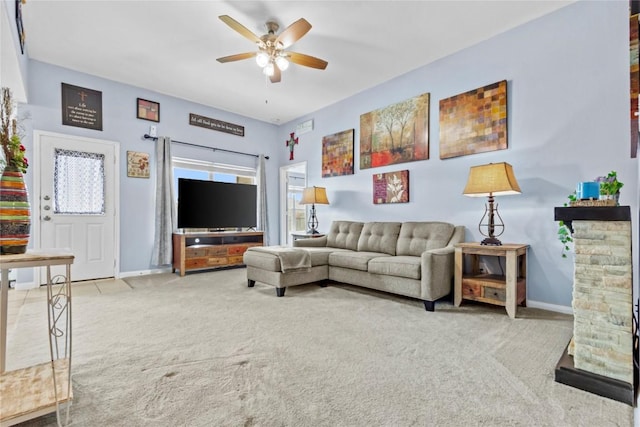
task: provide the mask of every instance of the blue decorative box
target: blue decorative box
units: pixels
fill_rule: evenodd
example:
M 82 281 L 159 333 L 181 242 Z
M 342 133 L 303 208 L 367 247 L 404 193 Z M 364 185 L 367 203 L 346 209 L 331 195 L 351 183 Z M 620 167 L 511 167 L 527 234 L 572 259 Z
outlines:
M 600 191 L 600 182 L 591 181 L 589 182 L 581 182 L 577 184 L 576 189 L 576 197 L 578 200 L 593 199 L 598 199 Z

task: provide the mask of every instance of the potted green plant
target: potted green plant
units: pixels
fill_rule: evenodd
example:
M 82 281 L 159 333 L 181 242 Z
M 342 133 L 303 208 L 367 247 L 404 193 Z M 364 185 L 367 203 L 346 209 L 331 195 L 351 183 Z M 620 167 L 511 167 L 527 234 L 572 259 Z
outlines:
M 602 176 L 598 177 L 595 181 L 600 183 L 600 199 L 607 200 L 615 199 L 616 205 L 619 199 L 620 189 L 625 185 L 621 182 L 617 180 L 617 171 L 610 171 L 607 176 Z
M 559 241 L 563 244 L 561 257 L 567 258 L 567 253 L 572 250 L 570 245 L 573 241 L 571 230 L 561 219 L 558 223 L 559 226 L 557 234 Z M 564 203 L 564 207 L 568 207 L 570 204 L 570 202 L 575 202 L 577 199 L 575 192 L 566 197 L 569 199 L 569 203 Z

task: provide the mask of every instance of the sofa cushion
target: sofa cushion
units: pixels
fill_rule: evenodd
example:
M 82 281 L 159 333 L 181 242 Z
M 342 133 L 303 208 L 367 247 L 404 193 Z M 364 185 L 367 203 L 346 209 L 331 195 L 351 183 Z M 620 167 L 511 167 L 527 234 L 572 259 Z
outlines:
M 402 277 L 419 280 L 421 279 L 421 258 L 417 256 L 385 256 L 371 259 L 368 264 L 368 273 Z
M 386 255 L 374 252 L 367 252 L 341 251 L 332 253 L 329 256 L 329 265 L 332 267 L 340 267 L 363 271 L 367 271 L 369 260 Z
M 446 247 L 452 236 L 455 228 L 453 224 L 442 222 L 404 222 L 401 227 L 397 243 L 396 255 L 420 256 L 423 251 Z
M 312 266 L 327 265 L 329 264 L 329 257 L 331 253 L 336 253 L 351 252 L 346 249 L 341 249 L 325 247 L 306 247 L 302 250 L 306 250 L 310 254 Z
M 376 252 L 392 255 L 396 255 L 396 251 L 397 241 L 401 225 L 401 222 L 370 222 L 364 224 L 357 246 L 357 251 Z
M 363 226 L 363 223 L 359 222 L 345 221 L 333 221 L 330 227 L 330 229 L 327 235 L 327 246 L 335 248 L 354 250 L 357 250 L 358 242 Z

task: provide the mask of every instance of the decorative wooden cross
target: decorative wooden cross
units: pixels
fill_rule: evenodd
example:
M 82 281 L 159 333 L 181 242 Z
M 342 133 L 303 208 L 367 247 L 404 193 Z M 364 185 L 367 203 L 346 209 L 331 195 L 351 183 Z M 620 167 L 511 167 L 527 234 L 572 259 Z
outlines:
M 294 136 L 296 132 L 292 132 L 291 134 L 290 132 L 290 138 L 287 142 L 286 140 L 286 144 L 289 148 L 290 154 L 289 160 L 293 160 L 294 158 L 294 146 L 298 144 L 298 138 Z

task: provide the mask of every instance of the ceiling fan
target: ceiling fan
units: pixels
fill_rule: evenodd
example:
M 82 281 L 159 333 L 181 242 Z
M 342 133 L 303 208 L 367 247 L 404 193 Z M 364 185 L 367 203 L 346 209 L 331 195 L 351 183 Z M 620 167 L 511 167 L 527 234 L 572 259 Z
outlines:
M 288 68 L 290 62 L 300 65 L 323 70 L 327 67 L 328 63 L 321 59 L 304 54 L 284 50 L 303 37 L 311 29 L 311 25 L 305 19 L 301 18 L 282 31 L 280 34 L 276 34 L 279 28 L 277 23 L 270 21 L 266 23 L 268 33 L 259 37 L 228 15 L 223 15 L 218 17 L 231 28 L 249 40 L 257 44 L 259 51 L 243 53 L 217 58 L 218 62 L 223 63 L 247 59 L 255 57 L 258 65 L 263 68 L 263 73 L 268 76 L 272 83 L 281 82 L 281 72 Z

